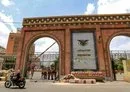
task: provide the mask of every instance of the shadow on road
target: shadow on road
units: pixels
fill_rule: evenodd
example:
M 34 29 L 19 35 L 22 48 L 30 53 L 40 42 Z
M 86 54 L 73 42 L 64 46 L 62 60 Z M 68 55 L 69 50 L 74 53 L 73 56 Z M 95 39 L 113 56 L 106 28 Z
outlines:
M 12 87 L 9 89 L 20 89 L 19 87 Z M 27 88 L 22 88 L 22 89 L 26 89 Z

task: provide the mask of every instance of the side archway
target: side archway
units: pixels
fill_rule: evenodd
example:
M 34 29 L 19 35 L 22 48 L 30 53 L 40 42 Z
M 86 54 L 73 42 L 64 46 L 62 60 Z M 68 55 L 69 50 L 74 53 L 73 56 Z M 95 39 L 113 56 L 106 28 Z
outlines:
M 113 68 L 113 64 L 110 51 L 110 47 L 109 47 L 111 42 L 114 37 L 121 36 L 125 36 L 130 37 L 130 32 L 128 31 L 117 31 L 119 32 L 114 32 L 114 33 L 110 35 L 108 39 L 105 47 L 108 49 L 106 51 L 107 55 L 107 59 L 108 61 L 107 62 L 109 66 L 109 68 L 108 66 L 109 70 L 112 80 L 115 80 L 115 77 Z

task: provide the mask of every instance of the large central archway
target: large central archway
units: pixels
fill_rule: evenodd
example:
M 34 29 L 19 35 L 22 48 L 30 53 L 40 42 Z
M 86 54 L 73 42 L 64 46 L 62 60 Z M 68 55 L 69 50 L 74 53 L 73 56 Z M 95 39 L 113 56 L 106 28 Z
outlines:
M 73 66 L 75 61 L 73 57 L 74 53 L 80 49 L 80 54 L 81 53 L 85 51 L 86 54 L 82 54 L 82 57 L 86 57 L 84 59 L 85 64 L 90 64 L 83 67 L 88 67 L 86 66 L 90 67 L 82 70 L 78 69 L 79 67 L 76 67 L 76 70 L 81 70 L 77 72 L 80 74 L 80 72 L 85 71 L 86 73 L 89 71 L 93 71 L 90 73 L 97 74 L 95 73 L 100 74 L 101 72 L 105 78 L 106 76 L 106 79 L 113 79 L 113 75 L 112 71 L 109 46 L 111 40 L 113 37 L 118 35 L 123 34 L 130 36 L 130 25 L 129 27 L 130 21 L 130 14 L 116 14 L 114 15 L 94 15 L 74 16 L 64 16 L 50 17 L 30 18 L 25 18 L 23 21 L 23 25 L 19 50 L 18 54 L 17 55 L 16 69 L 19 69 L 24 70 L 24 66 L 27 59 L 26 58 L 30 44 L 40 37 L 50 37 L 56 40 L 59 45 L 60 49 L 60 75 L 64 75 L 66 74 L 73 73 L 71 72 L 78 73 L 71 67 Z M 92 63 L 87 63 L 87 60 L 91 62 Z M 93 75 L 96 77 L 100 77 L 101 76 Z M 74 37 L 74 32 L 77 32 Z M 75 47 L 75 42 L 77 45 L 77 47 Z M 80 46 L 78 45 L 79 43 L 77 42 L 80 42 Z M 89 42 L 87 46 L 87 44 L 88 40 Z M 79 48 L 77 49 L 77 50 L 73 48 Z M 77 57 L 79 58 L 81 55 Z M 83 66 L 80 66 L 81 69 L 82 67 Z M 88 76 L 86 77 L 90 77 L 92 76 Z M 91 58 L 92 56 L 93 60 Z
M 61 73 L 64 73 L 63 70 L 64 72 L 63 68 L 60 67 L 64 67 L 64 66 L 63 62 L 64 63 L 63 59 L 64 61 L 63 57 L 64 59 L 63 55 L 64 57 L 63 49 L 62 49 L 64 45 L 61 45 L 64 43 L 62 42 L 64 38 L 61 36 L 62 37 L 58 36 L 58 37 L 55 35 L 62 35 L 62 31 L 59 30 L 57 34 L 57 31 L 56 31 L 52 33 L 50 31 L 48 32 L 35 32 L 35 33 L 33 36 L 31 32 L 27 32 L 27 35 L 26 35 L 28 39 L 29 40 L 25 39 L 27 40 L 25 46 L 26 47 L 22 53 L 23 54 L 24 54 L 23 58 L 24 56 L 23 61 L 25 61 L 25 62 L 21 62 L 19 65 L 20 68 L 21 66 L 23 70 L 22 70 L 24 74 L 25 69 L 24 71 L 26 65 L 26 61 L 27 63 L 28 61 L 29 49 L 34 42 L 38 39 L 42 37 L 49 37 L 53 39 L 58 43 L 59 47 L 59 56 L 60 54 L 59 63 L 59 73 L 61 76 Z
M 27 53 L 26 56 L 26 61 L 24 65 L 23 71 L 26 71 L 24 72 L 27 79 L 28 78 L 37 80 L 39 79 L 50 80 L 59 79 L 59 69 L 60 71 L 59 66 L 60 66 L 59 57 L 59 45 L 56 40 L 53 39 L 49 37 L 42 37 L 41 39 L 41 37 L 37 39 L 37 37 L 30 43 L 32 43 L 29 47 L 29 48 L 26 53 Z

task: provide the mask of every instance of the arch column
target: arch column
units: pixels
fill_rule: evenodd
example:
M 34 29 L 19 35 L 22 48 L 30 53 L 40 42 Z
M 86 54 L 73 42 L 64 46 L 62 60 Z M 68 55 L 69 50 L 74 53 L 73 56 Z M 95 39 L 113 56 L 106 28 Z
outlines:
M 99 71 L 101 71 L 105 73 L 106 75 L 105 70 L 106 72 L 105 62 L 104 49 L 103 44 L 104 46 L 103 40 L 103 36 L 102 31 L 100 27 L 101 26 L 96 26 L 96 36 L 97 50 L 98 63 L 98 67 Z
M 70 74 L 71 70 L 71 33 L 69 28 L 67 28 L 65 32 L 65 50 L 66 48 L 65 53 L 65 74 Z

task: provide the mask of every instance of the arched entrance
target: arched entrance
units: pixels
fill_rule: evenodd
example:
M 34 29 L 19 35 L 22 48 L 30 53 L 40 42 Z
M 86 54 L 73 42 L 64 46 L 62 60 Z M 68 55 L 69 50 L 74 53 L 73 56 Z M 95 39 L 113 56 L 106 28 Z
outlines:
M 115 78 L 117 78 L 115 74 L 114 67 L 113 57 L 111 55 L 110 46 L 109 48 L 110 44 L 110 43 L 114 37 L 121 36 L 121 35 L 124 36 L 128 36 L 129 38 L 130 34 L 129 31 L 130 33 L 129 29 L 120 29 L 116 30 L 113 31 L 116 31 L 111 34 L 109 34 L 109 38 L 108 38 L 106 46 L 107 46 L 107 56 L 109 60 L 108 64 L 111 65 L 109 67 L 111 72 L 112 78 L 112 80 L 118 80 Z M 127 59 L 125 58 L 120 58 L 119 62 L 120 61 L 122 61 L 122 59 Z M 123 30 L 123 31 L 122 32 L 122 30 Z M 122 80 L 123 80 L 123 79 L 122 78 Z
M 63 72 L 64 73 L 62 69 L 60 68 L 65 66 L 62 64 L 65 62 L 60 60 L 64 58 L 60 56 L 63 54 L 63 49 L 60 49 L 64 46 L 62 45 L 61 47 L 61 42 L 59 42 L 63 40 L 61 38 L 60 41 L 58 37 L 57 39 L 54 35 L 53 37 L 53 34 L 44 33 L 43 31 L 43 33 L 39 32 L 35 33 L 37 34 L 32 35 L 31 31 L 30 33 L 31 33 L 29 40 L 27 40 L 26 44 L 25 48 L 26 47 L 24 51 L 25 52 L 21 52 L 23 53 L 25 58 L 23 58 L 24 62 L 21 62 L 19 66 L 19 68 L 23 68 L 22 69 L 23 74 L 25 74 L 25 66 L 27 61 L 28 63 L 29 59 L 29 51 L 33 43 L 38 39 L 42 37 L 49 37 L 53 39 L 58 43 L 59 47 L 59 57 L 60 55 L 59 60 L 59 72 L 58 70 L 59 74 L 60 76 Z M 59 31 L 60 35 L 62 32 L 63 31 Z M 59 34 L 57 32 L 57 30 L 55 34 Z
M 38 79 L 47 80 L 55 80 L 59 79 L 59 46 L 57 42 L 53 39 L 49 37 L 44 37 L 36 39 L 35 40 L 31 45 L 27 52 L 28 52 L 26 57 L 27 59 L 25 64 L 25 68 L 24 69 L 26 77 L 31 79 L 40 80 Z
M 130 38 L 128 36 L 122 35 L 118 35 L 120 36 L 116 36 L 111 40 L 110 45 L 110 53 L 111 59 L 112 69 L 114 77 L 114 80 L 121 81 L 125 80 L 124 79 L 124 68 L 122 60 L 126 60 L 130 59 L 129 56 L 130 58 L 130 52 L 129 45 L 130 47 L 129 43 L 130 45 Z
M 130 25 L 129 27 L 130 21 L 130 14 L 117 14 L 113 15 L 94 15 L 74 16 L 64 16 L 50 17 L 30 18 L 25 18 L 23 21 L 23 26 L 21 35 L 21 39 L 19 49 L 19 51 L 17 55 L 16 69 L 20 68 L 18 69 L 24 70 L 24 65 L 27 59 L 28 58 L 24 58 L 27 56 L 27 52 L 29 48 L 30 44 L 40 37 L 50 37 L 56 40 L 59 45 L 60 55 L 59 59 L 60 61 L 59 68 L 59 72 L 60 76 L 62 75 L 69 74 L 73 72 L 75 74 L 79 74 L 83 72 L 89 73 L 91 73 L 87 71 L 91 71 L 92 74 L 85 76 L 87 78 L 93 77 L 89 75 L 91 75 L 95 76 L 92 78 L 96 78 L 101 77 L 96 75 L 96 74 L 101 75 L 107 79 L 109 80 L 113 80 L 112 65 L 111 67 L 110 51 L 109 47 L 111 39 L 114 37 L 118 35 L 126 35 L 130 36 Z M 78 65 L 75 67 L 77 57 L 83 60 L 84 63 L 82 63 L 79 67 Z M 76 52 L 77 50 L 77 54 L 73 54 Z

